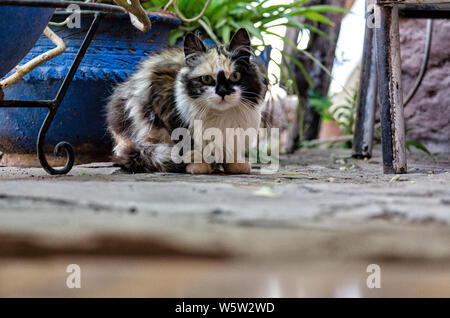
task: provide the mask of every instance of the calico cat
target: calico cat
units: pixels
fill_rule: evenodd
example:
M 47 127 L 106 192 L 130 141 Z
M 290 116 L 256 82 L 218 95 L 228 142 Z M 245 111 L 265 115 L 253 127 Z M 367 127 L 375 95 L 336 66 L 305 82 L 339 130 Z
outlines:
M 117 86 L 107 105 L 107 122 L 114 141 L 113 157 L 116 164 L 133 173 L 146 172 L 165 172 L 212 173 L 213 165 L 204 161 L 190 163 L 175 163 L 172 159 L 171 152 L 174 145 L 171 135 L 175 128 L 183 127 L 193 133 L 195 121 L 202 120 L 202 130 L 213 127 L 225 132 L 226 128 L 251 128 L 258 129 L 261 116 L 261 106 L 266 90 L 260 71 L 253 58 L 249 35 L 245 29 L 239 29 L 228 44 L 210 47 L 206 47 L 201 39 L 191 32 L 185 36 L 184 47 L 174 47 L 166 49 L 142 62 L 137 72 L 125 82 Z M 226 173 L 250 173 L 250 165 L 247 161 L 241 162 L 222 163 Z M 235 153 L 230 154 L 226 148 L 224 156 L 239 156 Z

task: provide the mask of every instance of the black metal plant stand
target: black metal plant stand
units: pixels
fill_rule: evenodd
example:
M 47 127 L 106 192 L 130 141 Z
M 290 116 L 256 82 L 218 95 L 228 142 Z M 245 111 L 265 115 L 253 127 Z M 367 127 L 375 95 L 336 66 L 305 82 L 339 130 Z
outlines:
M 110 13 L 127 13 L 122 7 L 95 3 L 84 3 L 76 1 L 42 0 L 37 1 L 23 0 L 1 0 L 0 5 L 30 6 L 35 7 L 66 8 L 71 4 L 77 4 L 80 8 L 94 11 L 94 17 L 84 39 L 70 68 L 56 96 L 53 100 L 39 100 L 31 101 L 9 100 L 0 100 L 0 107 L 19 108 L 47 108 L 48 112 L 42 125 L 39 132 L 36 145 L 38 158 L 43 168 L 51 175 L 66 174 L 71 170 L 74 164 L 75 154 L 71 144 L 64 141 L 60 142 L 54 147 L 54 155 L 61 155 L 63 150 L 65 152 L 66 162 L 63 168 L 57 169 L 51 167 L 46 158 L 44 150 L 45 137 L 70 85 L 79 66 L 95 34 L 101 20 L 104 15 Z

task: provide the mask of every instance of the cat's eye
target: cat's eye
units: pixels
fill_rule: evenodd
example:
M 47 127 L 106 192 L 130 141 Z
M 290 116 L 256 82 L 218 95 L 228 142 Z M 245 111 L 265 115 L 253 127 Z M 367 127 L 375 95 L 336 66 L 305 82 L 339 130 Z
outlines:
M 209 85 L 213 84 L 214 80 L 212 77 L 213 76 L 207 75 L 203 75 L 202 77 L 201 75 L 201 80 L 203 84 L 208 85 Z
M 237 71 L 233 72 L 232 72 L 229 78 L 230 81 L 234 82 L 238 82 L 241 78 L 241 73 Z

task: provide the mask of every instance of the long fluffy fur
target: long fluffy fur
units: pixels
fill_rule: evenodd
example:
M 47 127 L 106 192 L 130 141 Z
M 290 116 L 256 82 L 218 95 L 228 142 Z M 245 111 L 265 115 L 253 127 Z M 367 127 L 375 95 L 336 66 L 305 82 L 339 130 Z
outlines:
M 107 122 L 114 141 L 114 162 L 131 172 L 153 172 L 157 171 L 182 172 L 186 167 L 182 164 L 173 164 L 170 154 L 174 143 L 169 136 L 175 128 L 184 127 L 193 132 L 193 124 L 195 120 L 203 120 L 203 130 L 212 127 L 220 128 L 225 134 L 225 128 L 258 128 L 260 121 L 260 106 L 265 92 L 260 73 L 255 63 L 250 59 L 242 58 L 237 51 L 231 49 L 232 44 L 202 49 L 197 37 L 195 43 L 185 44 L 185 48 L 174 47 L 162 51 L 142 62 L 137 72 L 125 82 L 117 86 L 107 105 Z M 206 87 L 197 81 L 202 75 L 211 74 L 219 82 L 217 73 L 223 72 L 226 78 L 236 69 L 242 73 L 243 80 L 239 87 L 235 86 L 234 93 L 225 97 L 225 107 L 216 105 L 217 95 L 213 93 L 214 87 Z

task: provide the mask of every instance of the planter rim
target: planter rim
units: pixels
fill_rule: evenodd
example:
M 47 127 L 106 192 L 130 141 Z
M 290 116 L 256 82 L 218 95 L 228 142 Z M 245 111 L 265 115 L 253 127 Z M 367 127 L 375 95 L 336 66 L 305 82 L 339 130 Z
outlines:
M 109 78 L 115 81 L 123 81 L 131 75 L 135 70 L 131 69 L 124 65 L 105 68 L 92 65 L 82 65 L 79 66 L 74 79 L 91 80 L 96 81 L 100 79 Z M 70 64 L 59 63 L 56 65 L 50 61 L 35 69 L 24 77 L 25 81 L 42 80 L 59 80 L 67 74 Z M 181 24 L 181 20 L 173 14 L 162 12 L 151 12 L 147 11 L 148 15 L 153 23 L 155 28 L 174 28 Z M 129 14 L 116 14 L 107 14 L 103 19 L 105 22 L 114 23 L 128 24 L 130 30 L 136 34 L 140 34 L 144 36 L 147 34 L 151 34 L 153 29 L 151 29 L 146 33 L 144 33 L 134 28 L 129 20 Z M 55 12 L 54 17 L 60 16 L 56 21 L 63 20 L 73 12 Z M 81 10 L 81 14 L 85 16 L 92 16 L 96 12 L 87 10 Z M 35 52 L 32 54 L 40 54 L 44 52 Z M 69 49 L 64 53 L 69 54 Z M 69 43 L 68 48 L 72 46 Z
M 152 22 L 156 22 L 166 24 L 171 24 L 179 26 L 182 22 L 177 15 L 170 12 L 158 11 L 146 11 L 148 16 Z M 113 13 L 108 13 L 103 19 L 129 19 L 129 14 Z M 73 12 L 56 11 L 54 14 L 54 17 L 61 16 L 67 16 L 73 14 Z M 86 10 L 80 10 L 81 15 L 92 15 L 96 13 L 96 11 Z

